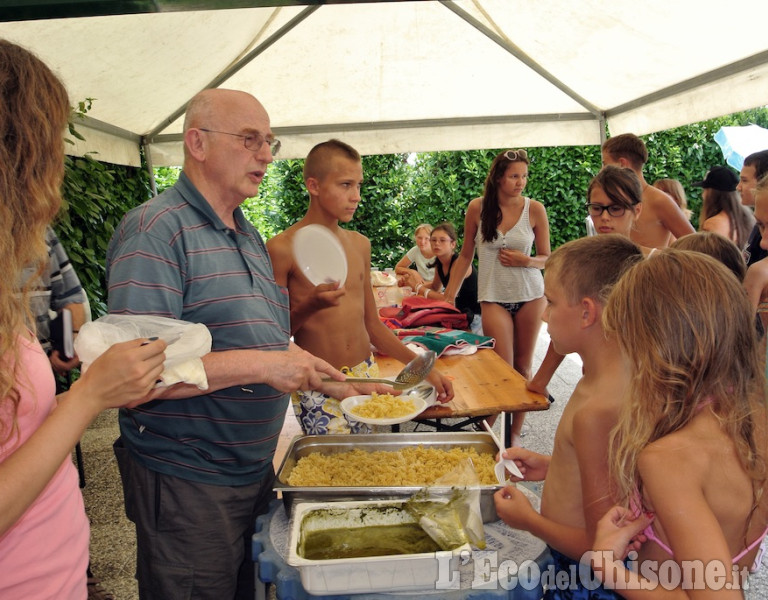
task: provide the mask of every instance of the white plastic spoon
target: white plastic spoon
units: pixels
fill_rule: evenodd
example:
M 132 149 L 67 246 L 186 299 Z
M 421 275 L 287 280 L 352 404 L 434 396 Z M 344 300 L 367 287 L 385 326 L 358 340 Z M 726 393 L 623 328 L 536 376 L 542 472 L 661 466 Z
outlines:
M 507 483 L 506 470 L 508 470 L 514 475 L 521 479 L 525 478 L 513 460 L 507 459 L 503 459 L 501 453 L 506 449 L 501 442 L 485 419 L 483 419 L 483 426 L 492 437 L 499 450 L 499 458 L 495 466 L 495 471 L 499 484 L 504 485 Z M 500 416 L 502 424 L 502 436 L 504 427 L 504 415 L 502 412 Z

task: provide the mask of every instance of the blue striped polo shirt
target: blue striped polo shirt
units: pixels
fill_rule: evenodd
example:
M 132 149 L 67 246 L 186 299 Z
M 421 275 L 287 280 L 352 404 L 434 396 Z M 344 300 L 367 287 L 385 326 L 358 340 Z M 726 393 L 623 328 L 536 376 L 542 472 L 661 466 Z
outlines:
M 207 325 L 213 338 L 213 351 L 235 349 L 286 350 L 290 341 L 288 291 L 276 284 L 264 241 L 238 208 L 235 212 L 236 231 L 227 227 L 183 172 L 175 186 L 126 214 L 111 240 L 107 252 L 108 312 L 118 314 L 144 314 L 168 317 Z M 203 483 L 218 485 L 245 485 L 259 481 L 270 469 L 287 407 L 288 396 L 265 384 L 253 383 L 181 400 L 158 400 L 133 409 L 121 409 L 119 419 L 122 439 L 137 460 L 151 470 Z

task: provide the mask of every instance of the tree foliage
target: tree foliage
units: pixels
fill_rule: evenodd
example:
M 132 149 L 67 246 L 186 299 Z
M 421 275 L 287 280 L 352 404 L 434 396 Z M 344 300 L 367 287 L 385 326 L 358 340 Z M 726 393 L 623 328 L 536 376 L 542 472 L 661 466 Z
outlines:
M 470 200 L 481 195 L 489 167 L 498 150 L 477 150 L 460 152 L 428 152 L 415 155 L 395 154 L 363 157 L 364 182 L 360 207 L 348 227 L 364 234 L 371 240 L 373 267 L 392 267 L 413 244 L 412 232 L 419 223 L 453 222 L 462 236 L 466 206 Z M 96 316 L 105 311 L 104 263 L 106 247 L 114 229 L 125 212 L 143 202 L 151 195 L 146 170 L 101 163 L 91 158 L 68 158 L 63 192 L 68 209 L 55 227 L 88 293 Z M 585 194 L 589 181 L 601 168 L 600 150 L 598 146 L 529 148 L 531 162 L 526 195 L 543 202 L 548 212 L 553 248 L 585 234 Z M 660 178 L 679 178 L 686 190 L 695 226 L 701 202 L 701 189 L 690 186 L 693 181 L 701 180 L 711 166 L 725 163 L 713 136 L 721 126 L 755 124 L 768 128 L 768 108 L 760 108 L 645 136 L 650 158 L 643 173 L 649 184 Z M 243 203 L 244 213 L 267 240 L 300 219 L 306 211 L 308 200 L 302 177 L 303 160 L 278 160 L 271 165 L 257 197 Z M 177 168 L 155 169 L 158 192 L 173 184 L 181 170 Z
M 79 158 L 67 156 L 65 160 L 66 172 L 62 193 L 64 200 L 64 209 L 53 226 L 66 249 L 71 262 L 87 293 L 95 319 L 106 312 L 105 256 L 108 243 L 122 216 L 129 210 L 150 198 L 149 176 L 146 170 L 100 162 L 90 157 Z
M 419 223 L 453 222 L 462 238 L 465 210 L 470 200 L 481 195 L 488 170 L 499 149 L 456 152 L 429 152 L 411 156 L 389 155 L 363 157 L 364 181 L 361 205 L 348 227 L 361 232 L 372 240 L 372 265 L 382 268 L 394 265 L 412 245 L 412 232 Z M 552 249 L 585 234 L 585 193 L 590 180 L 602 168 L 599 146 L 531 147 L 529 154 L 531 161 L 526 195 L 543 202 L 547 210 L 550 225 Z M 688 195 L 694 226 L 698 226 L 698 214 L 701 204 L 701 189 L 692 187 L 691 183 L 702 179 L 711 166 L 724 164 L 722 153 L 713 136 L 722 126 L 756 124 L 768 128 L 768 108 L 759 108 L 644 136 L 650 158 L 644 170 L 645 179 L 650 184 L 661 178 L 673 178 L 681 181 Z M 258 197 L 246 202 L 244 210 L 267 239 L 303 217 L 308 199 L 301 178 L 302 160 L 277 161 L 271 166 Z

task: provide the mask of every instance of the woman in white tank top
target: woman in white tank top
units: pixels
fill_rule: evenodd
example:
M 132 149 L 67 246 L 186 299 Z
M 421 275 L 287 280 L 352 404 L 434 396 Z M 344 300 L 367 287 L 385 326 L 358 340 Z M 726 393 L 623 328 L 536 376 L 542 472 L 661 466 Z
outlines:
M 485 183 L 484 196 L 471 201 L 466 212 L 464 239 L 460 260 L 470 263 L 477 247 L 478 261 L 478 298 L 481 308 L 483 333 L 496 339 L 495 351 L 526 378 L 530 377 L 532 359 L 545 305 L 542 270 L 550 253 L 550 242 L 548 218 L 542 203 L 523 196 L 528 177 L 529 160 L 525 150 L 510 150 L 501 153 L 494 159 Z M 525 413 L 515 413 L 512 426 L 512 445 L 518 445 Z M 446 297 L 455 297 L 453 285 L 448 285 Z

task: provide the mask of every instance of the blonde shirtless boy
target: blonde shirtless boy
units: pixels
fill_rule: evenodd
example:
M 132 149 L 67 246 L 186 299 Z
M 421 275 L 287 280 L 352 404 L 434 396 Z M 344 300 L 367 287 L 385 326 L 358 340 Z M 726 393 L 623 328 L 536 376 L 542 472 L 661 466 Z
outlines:
M 618 233 L 583 238 L 564 244 L 550 256 L 544 276 L 547 307 L 543 315 L 555 350 L 561 355 L 577 352 L 583 361 L 583 376 L 577 384 L 564 410 L 555 435 L 553 455 L 549 457 L 518 447 L 506 449 L 505 456 L 516 460 L 527 481 L 544 480 L 540 513 L 536 512 L 522 492 L 511 486 L 496 492 L 495 499 L 497 513 L 510 526 L 528 531 L 548 543 L 557 569 L 567 571 L 590 547 L 597 522 L 614 504 L 608 489 L 608 459 L 609 433 L 616 423 L 626 384 L 621 356 L 615 338 L 606 338 L 601 323 L 602 310 L 611 287 L 629 267 L 643 260 L 643 254 L 636 244 Z M 618 597 L 608 592 L 607 598 Z
M 371 343 L 381 353 L 406 363 L 416 356 L 380 321 L 370 281 L 370 241 L 359 233 L 341 228 L 338 224 L 351 221 L 360 202 L 363 177 L 361 157 L 355 149 L 341 141 L 332 139 L 314 146 L 305 160 L 304 181 L 310 198 L 308 210 L 302 219 L 267 243 L 277 283 L 288 288 L 291 308 L 291 331 L 297 344 L 310 353 L 322 358 L 351 376 L 376 377 L 379 371 L 371 351 Z M 346 281 L 313 285 L 297 267 L 293 252 L 293 236 L 300 229 L 312 223 L 326 227 L 341 243 L 347 258 L 348 272 Z M 313 391 L 295 393 L 292 398 L 294 411 L 304 432 L 309 434 L 370 432 L 366 424 L 346 419 L 340 408 L 338 400 Z M 452 383 L 435 370 L 427 379 L 437 388 L 439 402 L 445 402 L 453 397 Z
M 610 164 L 629 168 L 635 172 L 642 184 L 642 210 L 635 223 L 634 228 L 630 236 L 633 241 L 642 246 L 650 248 L 665 248 L 675 239 L 694 233 L 694 229 L 682 210 L 669 195 L 657 188 L 648 185 L 643 176 L 643 167 L 648 159 L 647 149 L 641 138 L 630 133 L 610 137 L 602 146 L 602 165 Z

